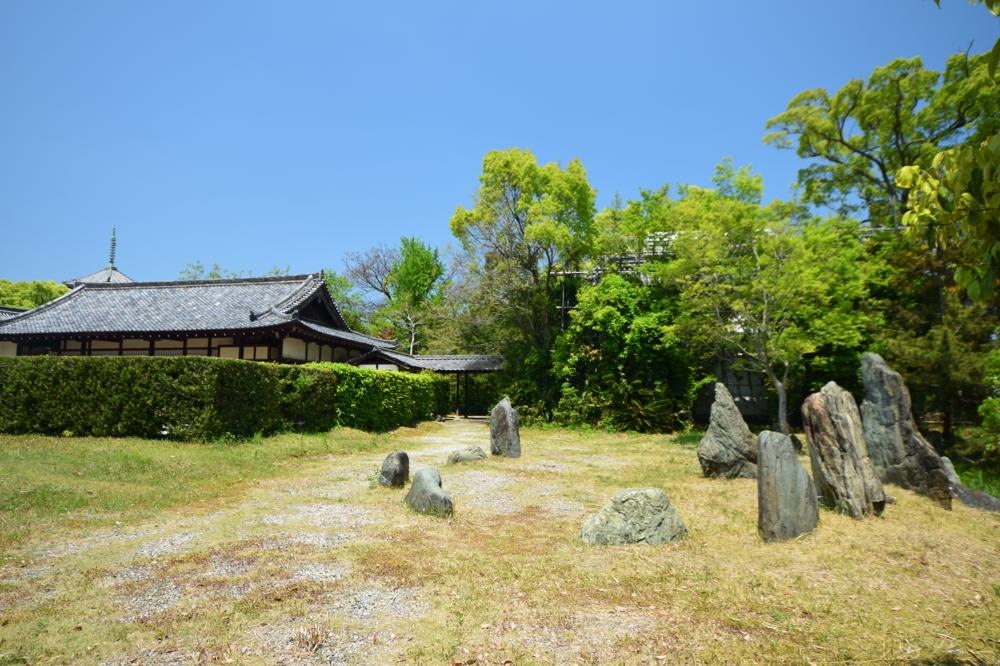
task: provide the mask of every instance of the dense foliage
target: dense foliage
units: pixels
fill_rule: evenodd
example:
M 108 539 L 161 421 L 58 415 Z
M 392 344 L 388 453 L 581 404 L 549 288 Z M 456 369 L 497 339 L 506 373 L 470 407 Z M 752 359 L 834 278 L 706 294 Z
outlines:
M 366 370 L 340 364 L 315 364 L 311 366 L 284 366 L 233 360 L 192 357 L 36 357 L 0 358 L 0 432 L 120 436 L 163 437 L 184 440 L 205 440 L 223 437 L 244 437 L 281 430 L 324 431 L 337 424 L 381 431 L 441 414 L 448 388 L 447 378 Z
M 448 381 L 446 377 L 429 374 L 415 374 L 364 369 L 345 364 L 333 363 L 311 363 L 301 367 L 326 372 L 337 378 L 337 394 L 338 424 L 373 431 L 386 431 L 405 424 L 433 418 L 444 405 L 445 396 L 448 389 Z
M 32 281 L 14 282 L 7 280 L 0 280 L 0 306 L 15 308 L 28 309 L 36 307 L 52 300 L 70 291 L 67 286 L 51 281 Z

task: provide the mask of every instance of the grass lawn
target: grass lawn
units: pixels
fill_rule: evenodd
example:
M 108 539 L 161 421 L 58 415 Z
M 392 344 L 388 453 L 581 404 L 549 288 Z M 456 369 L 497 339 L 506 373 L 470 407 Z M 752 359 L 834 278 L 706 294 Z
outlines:
M 905 490 L 889 487 L 897 499 L 882 518 L 858 521 L 823 510 L 817 532 L 789 543 L 765 544 L 756 536 L 756 482 L 702 479 L 694 451 L 697 438 L 526 429 L 522 433 L 523 457 L 444 466 L 448 451 L 466 444 L 488 445 L 488 429 L 480 422 L 427 423 L 377 438 L 347 430 L 312 437 L 286 436 L 235 446 L 183 446 L 136 440 L 0 438 L 0 514 L 5 533 L 0 568 L 0 664 L 39 663 L 380 663 L 477 664 L 590 663 L 997 663 L 1000 659 L 1000 518 L 958 506 L 950 513 Z M 579 539 L 580 523 L 621 487 L 657 486 L 665 489 L 691 531 L 687 541 L 663 546 L 587 547 Z M 400 492 L 372 484 L 381 458 L 393 448 L 410 452 L 412 469 L 437 465 L 457 510 L 450 521 L 408 512 Z

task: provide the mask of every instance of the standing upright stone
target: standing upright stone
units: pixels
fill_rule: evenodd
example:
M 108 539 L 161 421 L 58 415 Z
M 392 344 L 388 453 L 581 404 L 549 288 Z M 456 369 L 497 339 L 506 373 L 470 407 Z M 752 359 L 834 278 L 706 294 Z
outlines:
M 803 466 L 798 462 L 791 438 L 779 432 L 763 431 L 759 435 L 758 464 L 758 531 L 765 541 L 787 540 L 812 531 L 816 528 L 818 521 L 817 495 L 814 484 Z
M 912 416 L 910 396 L 900 374 L 893 370 L 877 353 L 865 353 L 862 358 L 862 379 L 865 391 L 861 412 L 869 455 L 879 477 L 883 482 L 895 484 L 931 498 L 944 508 L 951 509 L 952 496 L 946 468 L 931 444 L 920 433 Z
M 704 475 L 708 477 L 742 478 L 756 478 L 757 444 L 756 438 L 750 431 L 726 386 L 721 383 L 715 383 L 715 398 L 711 408 L 709 428 L 697 447 L 697 453 Z
M 491 453 L 495 455 L 517 458 L 521 456 L 521 449 L 519 433 L 519 420 L 517 411 L 512 407 L 509 397 L 505 396 L 491 411 L 490 419 Z
M 408 454 L 401 451 L 396 451 L 388 455 L 383 461 L 378 481 L 379 484 L 386 487 L 404 487 L 409 477 L 409 467 Z
M 831 381 L 818 392 L 807 397 L 802 406 L 803 423 L 808 446 L 814 482 L 824 503 L 857 518 L 873 513 L 880 515 L 886 502 L 883 489 L 868 454 L 858 407 L 852 395 Z

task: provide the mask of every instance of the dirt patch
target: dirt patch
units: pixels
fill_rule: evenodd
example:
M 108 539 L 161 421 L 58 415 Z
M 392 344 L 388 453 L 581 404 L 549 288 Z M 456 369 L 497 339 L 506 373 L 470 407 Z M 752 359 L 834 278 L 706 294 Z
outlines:
M 381 663 L 375 656 L 379 650 L 378 646 L 392 635 L 382 636 L 378 633 L 367 633 L 357 630 L 331 630 L 319 624 L 269 624 L 254 629 L 247 637 L 247 646 L 243 649 L 244 654 L 273 659 L 278 664 L 337 665 L 360 663 Z
M 295 522 L 305 522 L 316 527 L 333 528 L 358 528 L 371 524 L 373 521 L 366 508 L 358 505 L 350 504 L 336 503 L 332 504 L 317 504 L 300 506 L 288 513 L 267 515 L 261 516 L 258 520 L 264 524 L 273 525 L 284 525 Z
M 459 511 L 467 507 L 498 515 L 515 513 L 523 508 L 512 495 L 504 490 L 516 484 L 517 480 L 501 473 L 472 470 L 449 475 L 444 481 L 444 489 L 455 498 L 456 507 Z
M 169 555 L 175 555 L 190 550 L 187 546 L 195 537 L 194 533 L 186 532 L 181 532 L 146 543 L 139 547 L 134 553 L 134 557 L 157 558 Z
M 419 598 L 420 589 L 412 587 L 388 587 L 372 579 L 366 587 L 356 589 L 345 596 L 338 598 L 326 607 L 329 611 L 341 612 L 354 619 L 363 620 L 374 620 L 402 618 L 413 618 L 423 614 L 429 606 Z
M 120 602 L 125 611 L 120 620 L 127 623 L 145 621 L 160 613 L 176 608 L 181 602 L 184 597 L 182 589 L 172 581 L 158 581 L 143 589 L 139 594 L 123 597 Z
M 152 567 L 148 565 L 133 565 L 124 567 L 101 579 L 97 583 L 98 585 L 105 588 L 134 583 L 146 580 L 152 575 Z
M 332 533 L 322 532 L 303 532 L 282 535 L 276 538 L 268 539 L 261 542 L 260 547 L 264 550 L 280 550 L 290 546 L 303 546 L 320 549 L 334 548 L 354 540 L 360 535 L 354 531 Z
M 295 571 L 290 577 L 290 581 L 332 582 L 339 580 L 347 574 L 348 570 L 345 566 L 335 565 L 309 564 Z

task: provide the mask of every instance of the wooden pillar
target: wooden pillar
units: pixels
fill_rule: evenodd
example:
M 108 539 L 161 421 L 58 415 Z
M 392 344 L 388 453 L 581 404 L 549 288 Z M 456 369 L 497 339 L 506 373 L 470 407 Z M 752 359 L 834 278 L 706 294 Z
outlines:
M 242 336 L 240 336 L 239 341 L 239 359 L 244 359 L 244 353 L 245 345 L 244 340 Z
M 468 418 L 469 412 L 468 402 L 469 382 L 469 373 L 464 373 L 464 414 L 465 418 Z
M 183 356 L 187 356 L 187 350 L 188 338 L 184 336 L 182 343 L 182 354 Z
M 124 356 L 124 352 L 123 343 L 124 339 L 125 338 L 121 337 L 119 339 L 119 343 L 118 348 L 119 356 Z
M 207 356 L 212 356 L 212 337 L 210 334 L 207 338 Z
M 456 416 L 458 416 L 460 411 L 459 407 L 460 389 L 460 377 L 459 373 L 456 373 L 456 397 L 455 408 Z
M 149 341 L 148 354 L 151 357 L 155 355 L 154 351 L 155 349 L 155 340 L 151 338 Z

